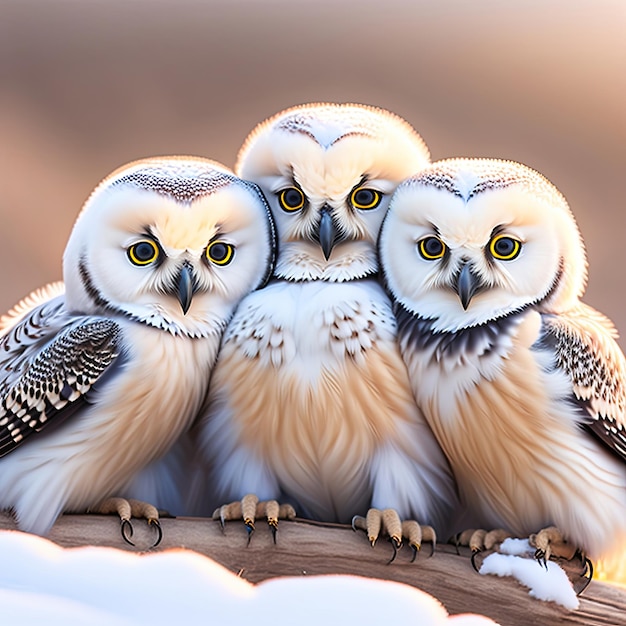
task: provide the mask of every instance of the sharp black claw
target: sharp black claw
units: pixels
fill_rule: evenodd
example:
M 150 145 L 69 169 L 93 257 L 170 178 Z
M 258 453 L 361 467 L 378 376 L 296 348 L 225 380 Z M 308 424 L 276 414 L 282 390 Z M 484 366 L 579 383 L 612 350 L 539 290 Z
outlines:
M 594 572 L 593 563 L 585 555 L 583 562 L 584 566 L 584 570 L 581 574 L 581 578 L 585 579 L 585 583 L 581 589 L 577 593 L 577 595 L 581 595 L 590 583 L 593 577 Z M 584 575 L 588 574 L 588 576 Z
M 390 537 L 389 540 L 393 548 L 393 554 L 391 558 L 387 563 L 387 565 L 390 565 L 396 559 L 398 551 L 398 546 L 399 548 L 402 544 L 393 539 L 395 538 Z
M 225 534 L 225 520 L 223 516 L 221 514 L 219 520 L 219 521 L 222 534 Z
M 255 529 L 254 522 L 248 521 L 246 522 L 245 523 L 245 527 L 248 535 L 247 540 L 247 546 L 249 546 L 251 541 L 252 536 L 254 533 Z
M 417 557 L 419 550 L 419 549 L 416 545 L 412 544 L 410 544 L 411 550 L 412 548 L 413 555 L 410 562 L 413 563 L 414 563 Z
M 356 532 L 359 530 L 355 525 L 357 519 L 361 518 L 362 517 L 358 515 L 354 515 L 351 521 L 351 526 L 354 532 Z
M 545 553 L 546 552 L 540 549 L 537 549 L 535 552 L 534 557 L 540 565 L 548 571 L 548 567 L 546 558 Z
M 471 559 L 471 563 L 474 570 L 478 573 L 480 573 L 479 568 L 476 564 L 476 556 L 482 551 L 478 549 L 474 549 L 472 550 Z
M 277 524 L 273 523 L 269 523 L 272 534 L 273 540 L 273 542 L 276 546 L 277 540 L 277 531 L 278 529 Z
M 157 532 L 157 538 L 155 542 L 152 547 L 155 548 L 159 545 L 163 537 L 163 533 L 161 525 L 158 519 L 149 519 L 148 524 L 155 527 Z
M 435 548 L 435 542 L 431 542 L 433 543 L 430 543 L 431 548 L 430 553 L 428 557 L 429 558 L 433 557 Z
M 130 520 L 126 519 L 121 519 L 121 533 L 123 538 L 125 542 L 132 546 L 136 546 L 130 539 L 133 535 L 134 531 Z

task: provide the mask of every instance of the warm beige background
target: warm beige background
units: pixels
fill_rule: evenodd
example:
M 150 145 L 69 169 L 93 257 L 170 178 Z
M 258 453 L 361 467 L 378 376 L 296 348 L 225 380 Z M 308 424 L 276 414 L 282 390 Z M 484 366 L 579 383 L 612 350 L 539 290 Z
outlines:
M 587 241 L 592 268 L 587 301 L 609 314 L 626 334 L 625 288 L 626 124 L 626 4 L 621 0 L 378 0 L 308 0 L 170 0 L 0 0 L 0 293 L 0 310 L 4 310 L 32 288 L 61 276 L 61 254 L 76 213 L 95 184 L 111 170 L 132 159 L 155 154 L 187 153 L 208 156 L 232 166 L 241 141 L 257 122 L 289 105 L 320 100 L 365 102 L 386 107 L 407 118 L 422 134 L 436 158 L 463 155 L 506 157 L 527 163 L 549 177 L 568 197 Z

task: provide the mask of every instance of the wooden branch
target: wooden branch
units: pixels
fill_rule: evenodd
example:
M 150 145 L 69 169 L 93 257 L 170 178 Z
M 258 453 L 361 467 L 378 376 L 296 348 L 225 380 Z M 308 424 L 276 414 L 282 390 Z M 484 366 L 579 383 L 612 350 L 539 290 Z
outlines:
M 205 554 L 254 584 L 270 577 L 313 575 L 338 573 L 392 580 L 415 586 L 438 598 L 451 614 L 471 612 L 487 615 L 504 626 L 555 625 L 622 625 L 626 623 L 626 589 L 593 581 L 580 598 L 580 610 L 569 611 L 555 604 L 535 600 L 528 595 L 528 590 L 512 579 L 478 575 L 472 569 L 467 548 L 458 556 L 453 546 L 438 545 L 434 556 L 428 559 L 429 547 L 425 545 L 414 563 L 410 563 L 411 551 L 404 547 L 392 565 L 386 565 L 392 554 L 392 547 L 384 540 L 372 550 L 363 534 L 353 532 L 349 527 L 315 524 L 302 520 L 280 522 L 277 543 L 273 545 L 270 530 L 259 521 L 249 546 L 243 524 L 228 523 L 224 534 L 216 521 L 198 518 L 164 518 L 162 522 L 163 540 L 157 550 L 184 548 Z M 60 518 L 51 531 L 49 539 L 64 547 L 91 545 L 107 546 L 138 552 L 147 551 L 156 537 L 155 531 L 139 520 L 133 520 L 135 548 L 127 544 L 121 538 L 119 522 L 113 517 L 90 515 L 67 515 Z M 0 529 L 17 529 L 13 519 L 0 513 Z

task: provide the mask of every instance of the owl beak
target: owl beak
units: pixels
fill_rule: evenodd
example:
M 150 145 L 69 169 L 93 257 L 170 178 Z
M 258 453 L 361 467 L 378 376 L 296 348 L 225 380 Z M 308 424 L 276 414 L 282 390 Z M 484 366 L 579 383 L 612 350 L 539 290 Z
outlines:
M 472 298 L 482 286 L 481 278 L 478 274 L 474 272 L 470 263 L 465 263 L 462 268 L 456 279 L 456 283 L 452 285 L 459 297 L 464 310 L 467 310 Z
M 190 308 L 193 296 L 196 290 L 195 283 L 193 277 L 192 268 L 188 263 L 184 263 L 182 266 L 176 282 L 177 292 L 177 296 L 184 314 L 186 314 Z
M 325 259 L 328 260 L 338 238 L 339 233 L 336 225 L 331 215 L 330 208 L 326 204 L 321 211 L 321 218 L 318 226 L 318 230 L 317 234 Z

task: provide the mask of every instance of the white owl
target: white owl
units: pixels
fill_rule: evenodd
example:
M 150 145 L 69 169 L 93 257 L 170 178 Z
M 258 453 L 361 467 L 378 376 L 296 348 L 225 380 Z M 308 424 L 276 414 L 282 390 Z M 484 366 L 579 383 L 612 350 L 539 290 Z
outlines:
M 565 199 L 550 182 L 533 170 L 518 163 L 483 159 L 454 159 L 434 163 L 398 187 L 381 230 L 380 260 L 398 323 L 399 341 L 418 403 L 452 465 L 462 498 L 471 506 L 476 524 L 489 528 L 500 527 L 521 536 L 543 529 L 534 539 L 541 561 L 553 554 L 569 555 L 577 548 L 598 559 L 626 540 L 626 364 L 610 320 L 580 301 L 586 282 L 586 256 L 579 231 Z
M 256 187 L 237 178 L 231 171 L 212 161 L 187 156 L 141 160 L 115 171 L 96 188 L 80 213 L 64 253 L 64 282 L 31 295 L 3 318 L 0 340 L 0 508 L 13 510 L 20 529 L 45 535 L 61 513 L 117 509 L 123 520 L 122 533 L 128 541 L 129 514 L 146 515 L 159 531 L 156 510 L 137 503 L 103 499 L 132 492 L 131 483 L 145 466 L 162 456 L 189 426 L 203 401 L 223 330 L 240 299 L 264 281 L 272 264 L 273 232 L 266 203 Z
M 196 435 L 218 496 L 214 504 L 243 498 L 247 494 L 293 504 L 300 515 L 326 521 L 349 522 L 356 514 L 364 516 L 370 507 L 395 510 L 395 529 L 407 516 L 442 529 L 457 499 L 449 466 L 416 405 L 396 341 L 396 326 L 389 300 L 378 280 L 376 240 L 391 194 L 403 178 L 429 164 L 429 153 L 421 137 L 403 120 L 384 110 L 360 105 L 315 104 L 288 109 L 260 124 L 250 135 L 238 155 L 237 174 L 260 185 L 267 199 L 278 231 L 276 270 L 268 286 L 243 300 L 227 330 L 211 382 L 207 405 Z M 254 528 L 255 498 L 246 514 L 246 502 L 221 510 L 222 519 L 243 516 L 249 529 Z M 277 522 L 275 512 L 267 515 L 274 530 Z M 398 531 L 386 529 L 399 545 Z

